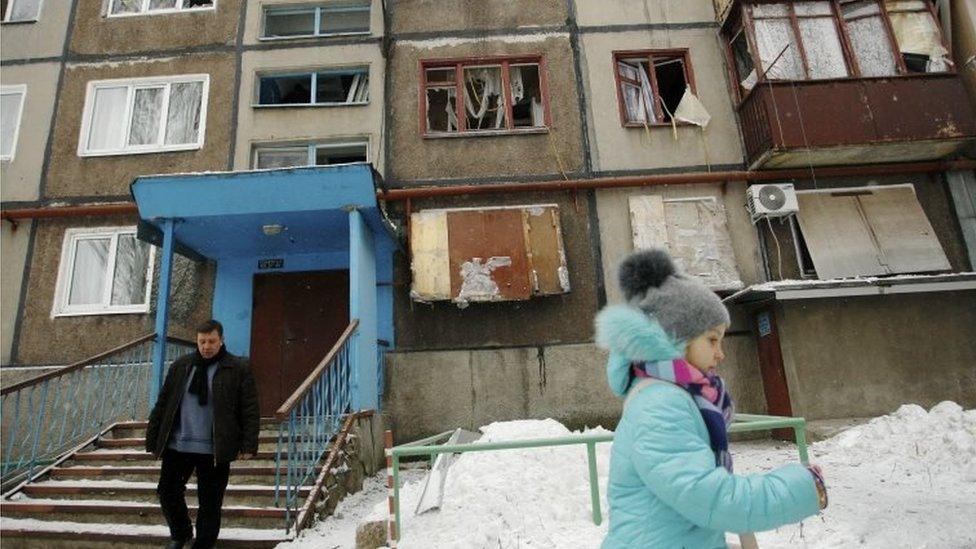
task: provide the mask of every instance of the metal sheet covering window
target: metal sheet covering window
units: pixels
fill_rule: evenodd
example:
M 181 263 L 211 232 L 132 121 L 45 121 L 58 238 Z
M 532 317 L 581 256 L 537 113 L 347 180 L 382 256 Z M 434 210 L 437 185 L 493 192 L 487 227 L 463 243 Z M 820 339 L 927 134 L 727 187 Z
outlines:
M 951 267 L 930 223 L 924 213 L 911 185 L 897 185 L 886 187 L 869 187 L 823 191 L 801 191 L 797 193 L 799 206 L 798 221 L 800 230 L 814 263 L 819 278 L 824 279 L 893 274 L 945 271 Z
M 735 290 L 743 287 L 732 247 L 724 205 L 713 197 L 666 199 L 659 195 L 630 196 L 629 206 L 634 249 L 666 248 L 681 271 L 701 278 L 712 290 Z
M 570 291 L 569 278 L 560 227 L 558 205 L 530 205 L 505 207 L 425 210 L 412 214 L 410 234 L 413 278 L 411 297 L 418 301 L 452 300 L 462 307 L 470 302 L 524 300 L 533 296 L 562 294 Z

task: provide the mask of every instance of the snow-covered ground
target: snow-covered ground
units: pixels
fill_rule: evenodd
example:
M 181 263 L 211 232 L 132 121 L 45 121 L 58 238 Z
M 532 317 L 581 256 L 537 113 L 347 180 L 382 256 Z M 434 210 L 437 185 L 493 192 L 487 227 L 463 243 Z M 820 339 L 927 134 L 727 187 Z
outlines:
M 954 403 L 944 402 L 927 411 L 917 405 L 905 405 L 892 413 L 811 446 L 811 461 L 822 466 L 829 487 L 830 507 L 817 518 L 756 535 L 761 548 L 828 548 L 843 547 L 888 548 L 976 548 L 976 530 L 971 526 L 976 515 L 976 410 L 965 411 Z M 443 509 L 417 516 L 413 513 L 423 486 L 422 474 L 409 474 L 401 494 L 403 533 L 400 548 L 535 548 L 598 547 L 606 532 L 606 521 L 598 528 L 591 521 L 585 448 L 581 446 L 463 454 L 449 471 Z M 355 547 L 355 528 L 361 521 L 383 519 L 386 515 L 385 472 L 368 480 L 365 489 L 340 503 L 335 517 L 325 520 L 294 543 L 280 545 L 289 549 Z M 733 444 L 737 474 L 760 472 L 798 459 L 795 446 L 783 442 L 763 441 Z M 567 428 L 552 420 L 527 420 L 492 424 L 482 428 L 485 440 L 506 440 L 569 435 Z M 597 445 L 600 487 L 604 511 L 610 444 Z

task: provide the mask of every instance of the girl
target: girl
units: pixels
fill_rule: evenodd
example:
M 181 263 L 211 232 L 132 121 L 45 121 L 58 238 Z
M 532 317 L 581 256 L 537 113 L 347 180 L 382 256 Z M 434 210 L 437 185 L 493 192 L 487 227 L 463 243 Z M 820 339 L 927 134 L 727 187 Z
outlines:
M 731 319 L 720 299 L 697 279 L 678 273 L 665 251 L 651 250 L 631 254 L 620 267 L 619 280 L 628 304 L 605 307 L 596 318 L 597 344 L 611 352 L 606 371 L 611 389 L 626 400 L 612 447 L 608 493 L 610 512 L 609 531 L 602 548 L 726 548 L 725 532 L 740 533 L 767 530 L 811 516 L 826 506 L 826 491 L 818 469 L 792 463 L 767 473 L 744 476 L 733 475 L 726 430 L 733 413 L 732 400 L 714 369 L 725 358 L 720 345 Z

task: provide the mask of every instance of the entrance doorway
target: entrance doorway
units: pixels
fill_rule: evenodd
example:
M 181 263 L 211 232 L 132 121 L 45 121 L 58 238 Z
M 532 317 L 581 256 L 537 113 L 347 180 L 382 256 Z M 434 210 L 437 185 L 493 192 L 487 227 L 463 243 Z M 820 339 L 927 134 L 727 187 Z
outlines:
M 262 416 L 271 416 L 284 401 L 296 390 L 333 346 L 349 323 L 349 271 L 343 270 L 266 274 L 255 275 L 254 280 L 250 352 L 251 367 L 257 386 Z

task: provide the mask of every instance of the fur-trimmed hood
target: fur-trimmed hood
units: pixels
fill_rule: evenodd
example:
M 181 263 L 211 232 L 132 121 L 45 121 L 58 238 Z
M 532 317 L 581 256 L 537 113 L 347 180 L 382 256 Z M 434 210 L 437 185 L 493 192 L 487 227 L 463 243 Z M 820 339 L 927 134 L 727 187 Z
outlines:
M 634 361 L 666 360 L 683 357 L 683 345 L 673 340 L 655 319 L 636 307 L 625 305 L 612 305 L 604 308 L 595 318 L 596 342 L 599 347 L 611 351 L 607 366 L 607 378 L 612 391 L 622 398 L 626 393 L 631 382 L 630 363 Z

